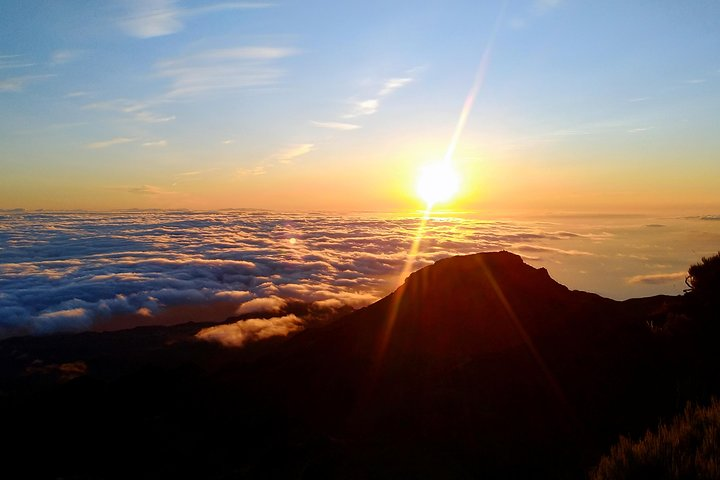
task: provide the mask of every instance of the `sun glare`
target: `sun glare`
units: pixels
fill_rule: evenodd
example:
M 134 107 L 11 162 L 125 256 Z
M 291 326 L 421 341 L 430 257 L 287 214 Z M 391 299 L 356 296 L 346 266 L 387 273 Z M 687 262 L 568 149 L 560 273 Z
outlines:
M 460 178 L 457 172 L 450 162 L 440 162 L 424 166 L 421 170 L 417 181 L 416 188 L 417 195 L 426 203 L 429 209 L 437 203 L 443 203 L 449 201 L 458 192 L 460 185 Z

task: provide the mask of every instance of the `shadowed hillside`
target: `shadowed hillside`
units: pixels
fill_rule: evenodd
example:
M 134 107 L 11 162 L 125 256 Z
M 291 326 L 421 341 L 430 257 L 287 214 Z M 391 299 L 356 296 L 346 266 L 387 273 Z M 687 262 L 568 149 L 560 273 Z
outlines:
M 323 322 L 288 339 L 276 337 L 237 349 L 198 340 L 194 335 L 207 325 L 197 324 L 38 338 L 17 338 L 0 342 L 2 410 L 9 438 L 16 438 L 7 455 L 15 477 L 70 478 L 266 478 L 271 475 L 293 478 L 582 478 L 620 434 L 638 435 L 682 406 L 688 395 L 711 393 L 717 387 L 708 372 L 691 368 L 698 359 L 696 336 L 671 334 L 659 326 L 682 317 L 682 297 L 655 297 L 617 302 L 590 293 L 571 291 L 554 281 L 544 269 L 533 269 L 512 253 L 500 252 L 448 258 L 412 274 L 400 288 L 381 301 L 327 324 Z M 49 459 L 41 464 L 29 461 L 37 454 Z

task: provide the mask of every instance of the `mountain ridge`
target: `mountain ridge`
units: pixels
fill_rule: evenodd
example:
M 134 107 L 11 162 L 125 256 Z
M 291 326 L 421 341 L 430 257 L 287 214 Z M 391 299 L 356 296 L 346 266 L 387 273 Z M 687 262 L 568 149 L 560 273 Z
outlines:
M 675 297 L 651 297 L 620 302 L 568 288 L 553 280 L 545 268 L 533 268 L 511 252 L 491 252 L 444 259 L 413 273 L 391 295 L 330 323 L 322 322 L 288 338 L 274 337 L 235 349 L 199 340 L 196 335 L 207 323 L 39 338 L 17 338 L 1 342 L 0 405 L 6 413 L 7 431 L 28 442 L 41 431 L 58 450 L 43 450 L 55 463 L 33 467 L 39 476 L 73 475 L 77 478 L 117 478 L 138 471 L 149 477 L 264 478 L 270 475 L 303 478 L 438 478 L 579 478 L 620 433 L 641 432 L 675 407 L 678 401 L 675 381 L 666 377 L 675 360 L 648 324 L 651 319 L 664 316 Z M 82 446 L 95 457 L 85 463 L 73 459 L 69 445 Z M 150 460 L 146 452 L 159 448 L 166 453 Z M 21 463 L 25 454 L 16 448 L 10 457 Z M 229 430 L 234 433 L 226 443 L 219 443 Z M 120 442 L 124 433 L 136 443 Z

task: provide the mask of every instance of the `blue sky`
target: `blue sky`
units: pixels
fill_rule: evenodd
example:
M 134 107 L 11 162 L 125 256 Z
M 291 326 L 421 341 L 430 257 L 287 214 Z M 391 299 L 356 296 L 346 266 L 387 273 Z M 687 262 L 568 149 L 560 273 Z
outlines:
M 127 1 L 6 1 L 1 6 L 0 23 L 0 208 L 92 209 L 265 207 L 283 209 L 354 209 L 391 210 L 417 207 L 411 184 L 420 165 L 443 156 L 485 51 L 490 60 L 454 157 L 465 183 L 457 206 L 468 209 L 635 210 L 675 207 L 707 213 L 719 209 L 720 149 L 720 3 L 715 1 L 591 2 L 567 0 L 511 1 L 257 2 Z

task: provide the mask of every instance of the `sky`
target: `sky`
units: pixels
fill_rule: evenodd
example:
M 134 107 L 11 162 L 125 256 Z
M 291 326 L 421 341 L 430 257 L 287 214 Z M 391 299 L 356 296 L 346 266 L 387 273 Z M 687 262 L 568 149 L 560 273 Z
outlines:
M 451 159 L 461 177 L 460 193 L 449 208 L 477 211 L 614 212 L 676 211 L 707 215 L 720 212 L 720 134 L 720 2 L 535 0 L 517 1 L 290 1 L 262 2 L 2 0 L 0 16 L 0 208 L 66 210 L 263 208 L 280 210 L 405 211 L 424 207 L 413 188 L 420 167 L 444 157 L 454 134 L 459 138 Z M 463 129 L 456 128 L 465 104 L 467 119 Z

